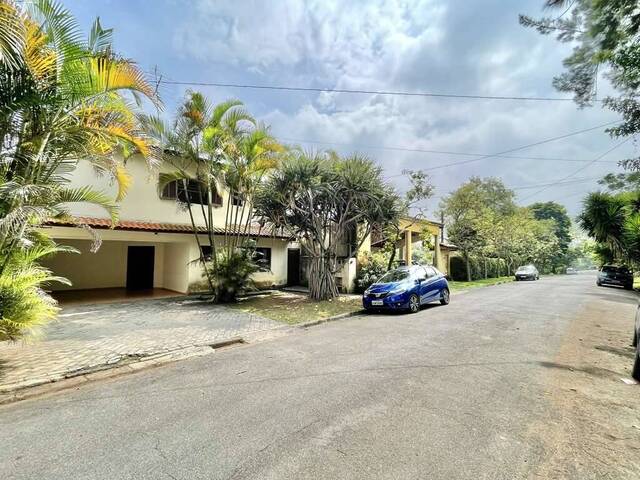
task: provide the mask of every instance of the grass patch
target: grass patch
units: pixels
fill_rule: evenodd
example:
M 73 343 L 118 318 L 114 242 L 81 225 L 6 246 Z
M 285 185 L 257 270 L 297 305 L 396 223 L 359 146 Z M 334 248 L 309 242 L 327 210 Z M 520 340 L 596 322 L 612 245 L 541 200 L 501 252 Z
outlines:
M 235 304 L 227 305 L 231 308 L 258 315 L 291 325 L 311 321 L 324 319 L 345 313 L 350 313 L 362 310 L 361 296 L 344 295 L 330 301 L 313 301 L 303 294 L 284 292 L 275 292 L 270 294 L 250 297 L 241 300 Z
M 480 287 L 493 285 L 508 282 L 513 281 L 513 276 L 504 276 L 502 277 L 492 278 L 476 280 L 470 282 L 458 281 L 450 281 L 449 283 L 451 291 L 457 291 Z

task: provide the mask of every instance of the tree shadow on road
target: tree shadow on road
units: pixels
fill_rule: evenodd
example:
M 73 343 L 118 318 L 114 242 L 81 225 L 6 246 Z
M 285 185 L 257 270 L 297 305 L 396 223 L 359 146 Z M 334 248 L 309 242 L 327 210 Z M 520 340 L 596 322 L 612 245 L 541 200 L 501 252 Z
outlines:
M 608 289 L 606 290 L 595 292 L 591 291 L 586 294 L 591 297 L 596 297 L 603 300 L 614 302 L 622 303 L 632 305 L 638 305 L 639 297 L 636 293 L 613 287 L 602 287 Z
M 607 345 L 600 345 L 593 347 L 598 350 L 610 353 L 621 356 L 626 358 L 633 359 L 635 355 L 635 351 L 634 347 L 619 348 Z
M 612 376 L 619 376 L 620 373 L 607 369 L 593 366 L 581 367 L 554 362 L 542 361 L 536 362 L 541 366 L 546 368 L 563 370 L 568 371 L 575 371 L 585 373 L 591 375 L 600 377 L 605 378 Z

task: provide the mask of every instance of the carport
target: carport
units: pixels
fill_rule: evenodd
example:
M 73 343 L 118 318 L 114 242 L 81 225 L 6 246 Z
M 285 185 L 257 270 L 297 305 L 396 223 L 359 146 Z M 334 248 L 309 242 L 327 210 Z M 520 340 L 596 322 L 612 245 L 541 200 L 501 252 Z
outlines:
M 167 233 L 165 225 L 156 225 L 157 231 L 142 230 L 140 223 L 132 225 L 122 221 L 116 229 L 108 229 L 94 221 L 91 227 L 101 230 L 92 232 L 82 228 L 53 225 L 48 233 L 60 244 L 75 248 L 81 253 L 60 253 L 46 260 L 42 263 L 56 275 L 71 280 L 71 286 L 56 283 L 49 285 L 55 297 L 65 304 L 106 302 L 126 299 L 162 297 L 187 293 L 189 288 L 190 268 L 198 268 L 190 265 L 193 239 L 189 233 Z M 97 241 L 100 247 L 95 249 Z

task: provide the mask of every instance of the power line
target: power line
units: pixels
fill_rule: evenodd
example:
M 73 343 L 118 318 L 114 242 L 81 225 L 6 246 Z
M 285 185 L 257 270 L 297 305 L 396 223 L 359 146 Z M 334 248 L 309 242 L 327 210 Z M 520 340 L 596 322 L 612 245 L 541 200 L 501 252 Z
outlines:
M 523 190 L 554 185 L 558 186 L 573 185 L 581 183 L 590 182 L 599 178 L 599 175 L 594 177 L 588 177 L 577 179 L 569 180 L 562 182 L 550 182 L 519 186 L 515 187 L 510 187 L 511 190 Z
M 598 129 L 621 122 L 617 121 L 607 122 L 607 123 L 581 130 L 536 142 L 522 146 L 491 154 L 486 155 L 479 157 L 457 162 L 453 162 L 432 167 L 420 169 L 424 171 L 429 171 L 475 162 L 494 157 L 508 154 L 525 149 L 544 144 L 559 140 Z M 592 159 L 588 165 L 594 162 Z
M 168 80 L 160 79 L 156 82 L 171 85 L 204 86 L 230 88 L 285 91 L 318 92 L 356 94 L 365 94 L 391 96 L 445 98 L 468 99 L 491 100 L 528 101 L 547 101 L 572 102 L 573 98 L 547 97 L 523 96 L 499 96 L 468 94 L 456 94 L 442 93 L 375 90 L 352 89 L 321 87 L 307 87 L 280 85 L 267 85 L 213 82 Z
M 491 154 L 453 151 L 434 150 L 413 148 L 398 146 L 390 146 L 370 145 L 336 142 L 309 140 L 278 136 L 279 139 L 289 142 L 325 145 L 331 145 L 347 147 L 358 149 L 386 150 L 393 151 L 399 151 L 413 153 L 420 153 L 437 154 L 457 156 L 478 157 L 486 157 Z M 590 162 L 590 159 L 575 159 L 560 157 L 521 156 L 511 155 L 491 155 L 494 157 L 513 159 L 562 162 L 576 162 L 583 163 Z M 617 161 L 603 160 L 602 163 L 617 163 Z
M 599 176 L 595 176 L 593 177 L 587 177 L 581 178 L 559 183 L 556 183 L 556 185 L 564 185 L 568 186 L 575 185 L 581 183 L 590 182 L 599 178 Z M 513 187 L 506 187 L 510 190 L 524 190 L 533 188 L 537 188 L 543 186 L 551 185 L 551 182 L 544 183 L 539 183 L 524 185 Z M 448 195 L 435 195 L 423 200 L 426 202 L 432 200 L 441 200 Z
M 588 168 L 589 166 L 623 145 L 630 140 L 630 137 L 620 142 L 600 155 L 586 165 L 578 169 L 570 174 L 531 194 L 521 199 L 522 202 L 539 194 L 551 187 L 556 185 L 570 178 L 580 172 Z

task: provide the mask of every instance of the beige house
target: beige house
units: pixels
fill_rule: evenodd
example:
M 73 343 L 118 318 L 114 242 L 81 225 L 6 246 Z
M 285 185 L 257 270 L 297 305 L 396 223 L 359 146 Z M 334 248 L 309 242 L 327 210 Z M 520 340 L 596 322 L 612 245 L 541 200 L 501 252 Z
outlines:
M 199 258 L 198 246 L 193 234 L 188 211 L 180 208 L 176 200 L 177 188 L 171 186 L 160 192 L 158 186 L 158 172 L 150 172 L 142 158 L 133 156 L 126 164 L 134 182 L 120 205 L 118 224 L 112 229 L 106 210 L 90 204 L 72 205 L 72 213 L 79 217 L 85 228 L 61 223 L 51 223 L 44 228 L 59 243 L 77 248 L 82 254 L 59 254 L 44 263 L 55 273 L 71 280 L 73 286 L 55 285 L 54 290 L 73 289 L 79 290 L 117 288 L 141 290 L 150 289 L 164 289 L 186 294 L 203 281 L 200 264 L 193 261 Z M 287 270 L 288 259 L 299 255 L 299 247 L 287 237 L 273 235 L 257 228 L 253 231 L 266 271 L 257 273 L 254 280 L 262 286 L 277 286 L 299 281 Z M 92 166 L 82 160 L 72 178 L 72 186 L 91 185 L 115 198 L 117 190 L 110 178 L 97 176 Z M 222 241 L 227 202 L 232 201 L 232 210 L 241 209 L 226 191 L 221 193 L 214 214 L 214 225 L 219 228 L 216 244 Z M 198 208 L 192 208 L 196 222 L 204 227 L 204 221 Z M 96 234 L 102 244 L 94 254 L 90 251 Z M 208 245 L 208 238 L 201 234 L 201 245 Z M 169 173 L 170 168 L 160 168 Z
M 171 172 L 170 167 L 163 167 L 158 171 L 150 171 L 142 157 L 133 157 L 127 163 L 127 169 L 134 182 L 120 205 L 118 224 L 112 227 L 106 211 L 99 207 L 87 204 L 73 205 L 72 212 L 80 221 L 80 225 L 52 222 L 42 228 L 60 244 L 76 247 L 82 254 L 59 254 L 47 260 L 44 264 L 56 274 L 67 278 L 72 282 L 72 286 L 54 285 L 53 290 L 80 290 L 94 292 L 98 289 L 118 289 L 141 292 L 159 289 L 182 293 L 198 291 L 203 284 L 198 247 L 191 226 L 189 212 L 175 201 L 179 190 L 178 185 L 170 185 L 161 191 L 158 187 L 159 172 Z M 305 259 L 299 244 L 289 237 L 254 227 L 252 232 L 262 259 L 264 271 L 255 274 L 254 280 L 260 286 L 265 288 L 304 283 L 305 271 Z M 406 218 L 401 221 L 402 238 L 398 245 L 399 257 L 410 263 L 412 249 L 428 235 L 432 237 L 434 265 L 446 273 L 449 268 L 440 248 L 441 225 L 435 222 Z M 80 161 L 71 181 L 73 186 L 89 185 L 115 198 L 118 187 L 106 176 L 98 176 L 89 162 Z M 215 240 L 217 246 L 223 239 L 227 206 L 230 201 L 233 216 L 237 208 L 239 218 L 242 211 L 241 203 L 230 197 L 228 192 L 220 192 L 214 212 L 214 225 L 217 229 Z M 344 258 L 344 263 L 337 275 L 342 291 L 349 292 L 353 290 L 357 270 L 357 258 Z M 196 205 L 192 209 L 196 223 L 204 229 L 199 241 L 204 249 L 210 248 L 200 208 Z M 380 247 L 384 240 L 373 235 L 366 240 L 359 253 Z M 96 238 L 101 246 L 95 251 L 91 251 Z

